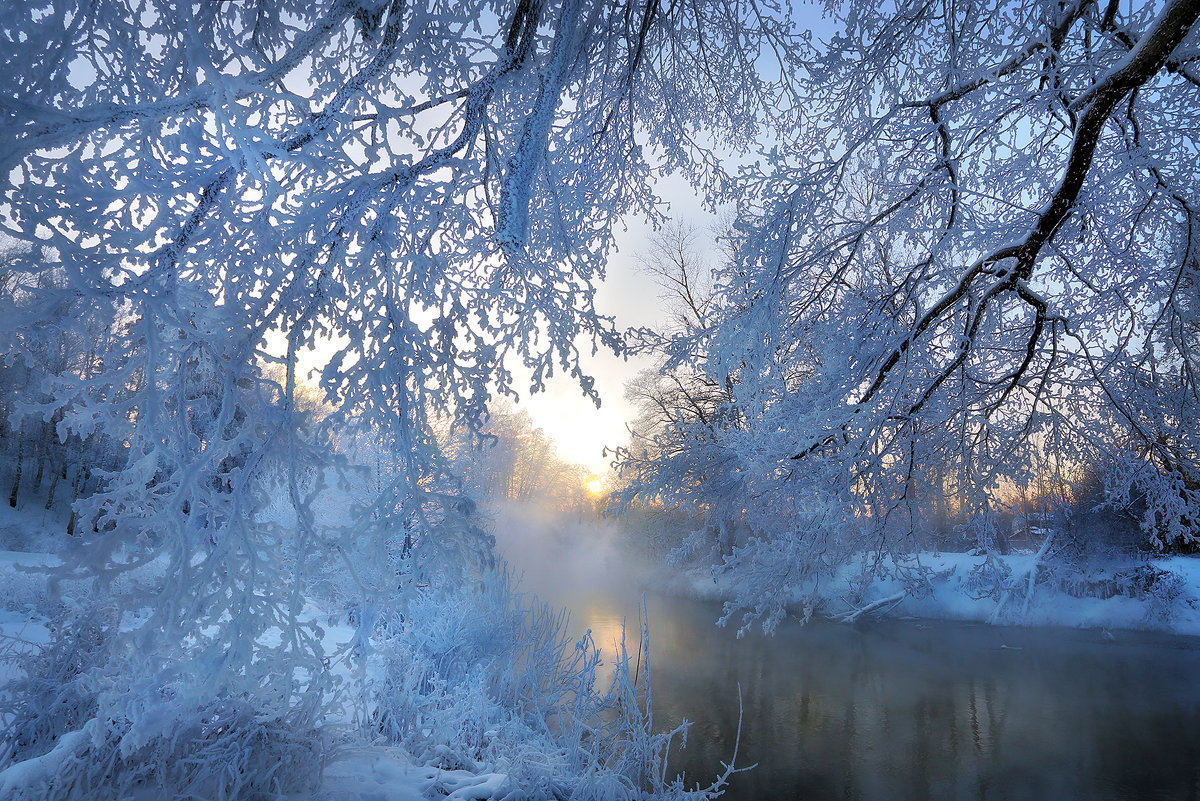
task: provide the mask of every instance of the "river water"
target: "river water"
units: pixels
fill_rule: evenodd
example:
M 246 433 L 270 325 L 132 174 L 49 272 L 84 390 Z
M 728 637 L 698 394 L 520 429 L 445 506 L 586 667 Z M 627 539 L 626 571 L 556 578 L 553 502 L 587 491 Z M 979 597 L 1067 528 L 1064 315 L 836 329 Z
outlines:
M 684 772 L 690 784 L 707 783 L 731 756 L 738 736 L 740 686 L 742 720 L 737 764 L 758 766 L 732 777 L 726 797 L 734 801 L 851 799 L 867 801 L 999 800 L 1032 801 L 1200 800 L 1200 639 L 1139 632 L 999 627 L 939 621 L 871 620 L 855 625 L 783 623 L 771 638 L 756 630 L 737 640 L 735 629 L 716 627 L 720 604 L 646 594 L 651 643 L 654 725 L 660 732 L 686 718 L 692 723 L 686 749 L 671 751 L 670 773 Z M 628 620 L 634 650 L 641 590 L 629 584 L 612 552 L 573 563 L 544 549 L 512 549 L 524 561 L 530 590 L 571 609 L 573 629 L 590 628 L 598 645 L 610 651 Z
M 1193 639 L 1124 632 L 1005 628 L 942 622 L 884 621 L 856 627 L 829 624 L 783 625 L 772 638 L 754 632 L 739 641 L 733 631 L 714 627 L 718 606 L 682 599 L 648 598 L 656 728 L 692 720 L 687 749 L 672 754 L 672 768 L 698 780 L 711 775 L 715 765 L 730 758 L 737 735 L 740 685 L 742 718 L 738 763 L 758 766 L 732 778 L 727 799 L 1054 799 L 1200 799 L 1200 643 Z M 575 612 L 601 643 L 618 632 L 625 604 L 592 597 Z

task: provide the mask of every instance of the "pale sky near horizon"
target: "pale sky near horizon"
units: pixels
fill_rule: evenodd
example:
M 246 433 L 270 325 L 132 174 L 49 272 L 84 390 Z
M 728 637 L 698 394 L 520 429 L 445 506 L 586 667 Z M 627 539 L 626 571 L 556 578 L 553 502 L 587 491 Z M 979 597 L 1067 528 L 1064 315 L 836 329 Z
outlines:
M 509 366 L 514 376 L 513 388 L 521 394 L 514 408 L 528 411 L 534 424 L 552 439 L 562 460 L 580 465 L 603 479 L 608 473 L 612 456 L 604 456 L 604 449 L 627 445 L 629 438 L 627 425 L 636 412 L 624 398 L 625 384 L 642 370 L 655 366 L 649 357 L 623 358 L 605 350 L 590 356 L 590 343 L 580 357 L 584 371 L 595 380 L 595 387 L 602 401 L 599 408 L 583 394 L 577 382 L 559 373 L 547 380 L 544 392 L 529 394 L 529 372 L 516 363 Z M 615 234 L 615 248 L 606 267 L 606 279 L 597 287 L 596 308 L 600 314 L 613 317 L 618 330 L 659 324 L 666 317 L 661 288 L 638 268 L 639 257 L 646 252 L 654 230 L 646 220 L 630 218 Z M 703 247 L 705 231 L 715 225 L 717 217 L 704 209 L 694 189 L 680 176 L 664 176 L 657 181 L 657 190 L 667 206 L 666 213 L 670 221 L 686 223 L 698 230 L 697 245 Z M 320 369 L 338 347 L 333 340 L 301 355 L 298 374 L 312 380 L 310 371 Z M 267 349 L 281 355 L 285 350 L 282 334 L 274 332 L 268 335 Z
M 608 471 L 611 458 L 602 456 L 603 450 L 628 443 L 626 423 L 634 417 L 634 408 L 624 400 L 624 384 L 654 363 L 648 358 L 624 360 L 607 352 L 583 360 L 584 369 L 594 378 L 602 402 L 599 410 L 584 396 L 575 382 L 557 375 L 549 381 L 545 392 L 532 396 L 523 391 L 518 408 L 528 410 L 534 422 L 554 441 L 559 453 L 567 462 L 583 465 L 602 478 Z M 617 250 L 608 263 L 606 279 L 598 289 L 596 304 L 599 313 L 613 316 L 619 329 L 657 324 L 665 317 L 660 289 L 650 277 L 638 272 L 638 255 L 646 251 L 652 229 L 645 221 L 629 219 L 626 230 L 616 231 Z M 668 216 L 672 221 L 686 223 L 701 232 L 714 226 L 718 218 L 705 210 L 695 190 L 680 176 L 664 176 L 656 182 L 660 197 L 669 204 Z M 795 0 L 788 8 L 794 22 L 824 42 L 831 36 L 836 25 L 819 4 L 810 0 Z
M 516 408 L 528 410 L 535 426 L 542 428 L 554 442 L 559 454 L 565 461 L 582 465 L 602 478 L 608 471 L 611 458 L 603 456 L 603 449 L 628 444 L 628 431 L 626 425 L 634 416 L 634 408 L 624 400 L 624 384 L 643 370 L 653 366 L 653 361 L 646 357 L 623 359 L 607 351 L 582 358 L 585 371 L 594 378 L 602 401 L 599 410 L 582 392 L 575 381 L 557 374 L 547 382 L 546 391 L 533 395 L 523 390 Z M 597 290 L 596 307 L 600 313 L 614 317 L 618 329 L 659 324 L 665 315 L 660 286 L 637 268 L 639 256 L 646 251 L 653 229 L 645 220 L 629 219 L 626 229 L 616 231 L 615 238 L 617 248 L 607 265 L 606 278 Z M 670 219 L 703 229 L 715 223 L 715 217 L 702 208 L 701 200 L 684 179 L 671 176 L 658 181 L 658 192 L 669 205 L 668 213 Z M 520 391 L 529 387 L 518 382 L 516 388 Z

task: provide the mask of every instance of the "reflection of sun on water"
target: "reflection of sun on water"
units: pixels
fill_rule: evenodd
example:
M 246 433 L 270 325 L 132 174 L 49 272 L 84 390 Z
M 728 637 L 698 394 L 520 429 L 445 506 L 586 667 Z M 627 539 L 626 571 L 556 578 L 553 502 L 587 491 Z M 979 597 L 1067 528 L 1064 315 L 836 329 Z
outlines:
M 637 668 L 639 649 L 639 632 L 636 612 L 631 620 L 620 613 L 620 609 L 612 605 L 607 599 L 589 602 L 582 606 L 581 623 L 590 631 L 593 642 L 601 654 L 601 661 L 596 674 L 596 687 L 602 691 L 607 688 L 612 680 L 617 662 L 621 654 L 621 644 L 623 637 L 628 656 L 631 660 L 630 667 L 631 675 Z
M 589 603 L 584 609 L 583 620 L 597 646 L 610 657 L 619 652 L 619 647 L 623 636 L 636 638 L 638 634 L 636 617 L 631 626 L 626 617 L 622 615 L 610 604 L 602 601 Z
M 586 483 L 586 487 L 589 493 L 597 496 L 603 493 L 604 489 L 604 483 L 600 478 L 593 476 Z

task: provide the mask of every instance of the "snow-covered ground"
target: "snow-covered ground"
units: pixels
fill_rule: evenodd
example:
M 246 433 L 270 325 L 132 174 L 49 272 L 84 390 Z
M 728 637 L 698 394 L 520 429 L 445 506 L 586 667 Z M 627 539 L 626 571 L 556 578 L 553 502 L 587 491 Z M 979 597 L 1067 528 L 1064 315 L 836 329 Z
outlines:
M 50 638 L 49 620 L 43 614 L 46 590 L 44 577 L 26 572 L 28 569 L 49 566 L 58 562 L 57 558 L 45 554 L 10 551 L 0 551 L 0 614 L 0 688 L 13 676 L 15 659 L 47 644 Z
M 474 773 L 463 770 L 446 770 L 427 765 L 416 764 L 403 749 L 387 747 L 367 747 L 347 750 L 335 758 L 326 769 L 324 776 L 324 793 L 327 801 L 428 801 L 432 798 L 445 798 L 457 801 L 480 801 L 500 796 L 508 787 L 508 777 L 500 773 Z
M 1200 637 L 1200 557 L 1166 556 L 1138 562 L 1114 561 L 1085 567 L 1041 564 L 1034 552 L 1025 551 L 989 557 L 981 553 L 918 553 L 906 566 L 929 568 L 929 583 L 924 592 L 911 593 L 894 573 L 873 579 L 864 593 L 861 571 L 845 570 L 823 588 L 821 614 L 849 621 L 868 615 L 983 622 L 1004 625 L 1056 626 L 1076 628 L 1153 630 Z M 731 593 L 722 576 L 714 580 L 709 569 L 693 569 L 685 582 L 671 584 L 676 590 L 711 600 L 725 600 Z M 799 606 L 804 600 L 798 591 L 794 600 Z

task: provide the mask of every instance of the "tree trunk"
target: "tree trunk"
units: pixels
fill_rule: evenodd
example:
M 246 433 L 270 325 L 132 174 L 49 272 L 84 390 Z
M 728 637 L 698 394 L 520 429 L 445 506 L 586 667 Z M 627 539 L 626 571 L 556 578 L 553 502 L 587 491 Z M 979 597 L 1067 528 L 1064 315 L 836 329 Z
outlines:
M 17 501 L 22 474 L 22 459 L 24 450 L 23 441 L 18 440 L 18 445 L 16 457 L 16 465 L 15 474 L 9 497 L 9 506 L 13 508 L 17 508 Z
M 47 456 L 44 448 L 39 451 L 37 462 L 37 471 L 36 471 L 33 483 L 35 488 L 40 488 L 42 485 L 45 463 Z
M 45 508 L 48 512 L 52 508 L 56 491 L 56 489 L 63 471 L 55 469 L 53 471 L 53 476 L 47 494 Z
M 70 514 L 67 527 L 67 536 L 74 536 L 78 520 L 76 508 L 76 503 L 80 494 L 81 484 L 83 480 L 84 470 L 81 464 L 77 469 L 72 484 L 72 496 L 70 506 Z

